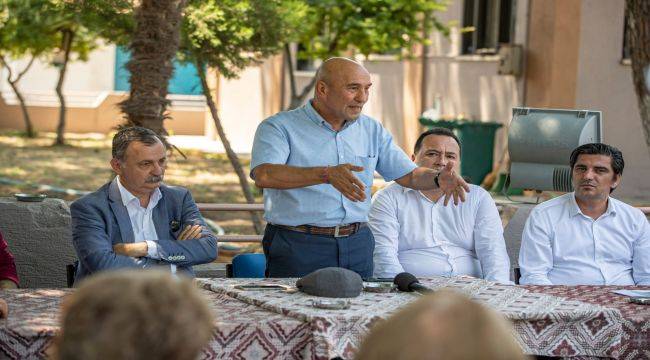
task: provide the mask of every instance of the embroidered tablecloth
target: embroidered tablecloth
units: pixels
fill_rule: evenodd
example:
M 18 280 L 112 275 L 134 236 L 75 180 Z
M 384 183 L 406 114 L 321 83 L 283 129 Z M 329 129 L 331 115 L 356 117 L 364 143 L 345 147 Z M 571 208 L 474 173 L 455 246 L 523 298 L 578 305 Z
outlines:
M 311 332 L 307 323 L 245 303 L 224 294 L 201 290 L 216 318 L 215 330 L 212 339 L 200 358 L 207 359 L 313 359 Z M 8 303 L 10 310 L 9 318 L 0 320 L 0 359 L 45 359 L 47 349 L 58 328 L 60 305 L 62 298 L 74 291 L 70 289 L 59 290 L 45 289 L 43 290 L 18 290 L 0 291 L 0 297 Z
M 569 356 L 618 357 L 622 338 L 622 315 L 617 309 L 570 300 L 535 292 L 530 292 L 520 287 L 499 285 L 484 280 L 462 277 L 420 279 L 424 285 L 434 289 L 448 287 L 459 291 L 497 310 L 513 322 L 518 342 L 526 353 L 549 356 Z M 351 307 L 346 310 L 325 310 L 312 307 L 312 301 L 319 298 L 300 293 L 290 293 L 279 291 L 252 291 L 240 290 L 234 287 L 243 283 L 267 283 L 293 285 L 296 279 L 198 279 L 199 284 L 207 289 L 228 295 L 250 304 L 309 323 L 314 341 L 314 357 L 321 359 L 337 357 L 352 358 L 363 338 L 375 322 L 388 316 L 397 309 L 416 299 L 417 295 L 409 293 L 363 293 L 358 297 L 351 300 Z
M 650 286 L 637 287 L 625 286 L 584 286 L 524 286 L 524 288 L 532 292 L 541 293 L 592 304 L 618 309 L 622 315 L 622 322 L 623 332 L 619 359 L 626 360 L 645 360 L 650 359 L 650 306 L 630 303 L 627 297 L 613 293 L 613 290 L 625 289 L 650 290 Z
M 346 310 L 326 310 L 313 308 L 311 301 L 318 298 L 304 294 L 279 291 L 246 291 L 235 289 L 235 285 L 254 283 L 277 283 L 292 286 L 296 279 L 196 279 L 216 318 L 215 331 L 209 346 L 204 349 L 202 359 L 325 359 L 339 356 L 345 359 L 352 358 L 363 338 L 376 321 L 386 318 L 397 309 L 416 299 L 416 295 L 404 293 L 377 294 L 365 292 L 360 296 L 351 300 L 351 308 Z M 626 359 L 647 359 L 650 314 L 647 307 L 625 303 L 624 297 L 610 293 L 611 287 L 521 287 L 497 285 L 483 280 L 459 277 L 424 279 L 420 281 L 431 288 L 451 287 L 497 310 L 513 321 L 518 341 L 526 353 L 553 356 L 582 357 L 599 356 Z M 73 290 L 32 289 L 0 291 L 0 297 L 8 302 L 10 309 L 9 319 L 0 320 L 0 356 L 18 359 L 44 358 L 44 353 L 57 329 L 60 303 L 62 298 Z

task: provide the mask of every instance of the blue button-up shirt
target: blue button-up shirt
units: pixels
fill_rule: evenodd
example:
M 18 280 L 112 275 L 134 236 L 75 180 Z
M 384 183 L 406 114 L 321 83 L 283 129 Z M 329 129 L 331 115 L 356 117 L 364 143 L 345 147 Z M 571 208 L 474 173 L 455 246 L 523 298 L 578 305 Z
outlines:
M 251 164 L 251 171 L 261 164 L 280 164 L 298 167 L 334 166 L 347 163 L 364 167 L 364 172 L 353 172 L 366 186 L 366 200 L 362 202 L 354 202 L 347 199 L 330 184 L 321 184 L 286 190 L 264 188 L 265 219 L 270 223 L 293 226 L 307 224 L 317 226 L 333 226 L 357 222 L 367 222 L 370 205 L 370 192 L 375 171 L 379 172 L 388 182 L 410 173 L 417 167 L 401 149 L 393 142 L 392 137 L 380 123 L 369 117 L 362 114 L 358 119 L 346 123 L 341 130 L 337 131 L 315 111 L 310 102 L 295 110 L 279 113 L 265 120 L 258 126 L 253 144 Z

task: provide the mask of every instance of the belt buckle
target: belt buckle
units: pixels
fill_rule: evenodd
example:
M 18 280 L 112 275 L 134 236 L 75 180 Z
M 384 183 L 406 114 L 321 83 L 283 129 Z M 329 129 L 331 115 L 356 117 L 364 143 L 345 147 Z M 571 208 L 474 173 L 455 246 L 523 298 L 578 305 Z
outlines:
M 334 231 L 334 235 L 332 235 L 336 238 L 341 237 L 346 237 L 349 235 L 341 235 L 339 234 L 340 226 L 341 225 L 336 225 Z

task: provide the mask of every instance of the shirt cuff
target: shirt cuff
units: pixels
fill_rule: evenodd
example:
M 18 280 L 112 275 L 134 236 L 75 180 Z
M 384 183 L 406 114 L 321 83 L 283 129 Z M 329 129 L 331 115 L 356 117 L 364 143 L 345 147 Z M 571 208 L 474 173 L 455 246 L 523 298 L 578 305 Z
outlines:
M 146 239 L 147 247 L 148 247 L 147 252 L 147 257 L 153 259 L 160 260 L 161 258 L 159 254 L 157 243 L 155 241 L 147 240 Z

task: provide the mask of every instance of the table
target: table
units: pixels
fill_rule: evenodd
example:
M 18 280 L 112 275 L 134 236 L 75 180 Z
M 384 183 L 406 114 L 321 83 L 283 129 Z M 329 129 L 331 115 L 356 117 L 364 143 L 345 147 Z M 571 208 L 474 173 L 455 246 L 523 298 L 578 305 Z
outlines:
M 300 293 L 240 291 L 233 287 L 237 284 L 257 282 L 263 279 L 196 279 L 217 320 L 213 339 L 203 352 L 203 359 L 324 359 L 339 356 L 345 359 L 352 357 L 361 341 L 372 325 L 407 303 L 416 299 L 417 295 L 401 293 L 380 294 L 366 293 L 352 300 L 352 308 L 343 311 L 314 309 L 310 304 L 313 297 Z M 648 308 L 623 303 L 623 297 L 609 293 L 610 287 L 525 287 L 498 285 L 482 280 L 463 277 L 422 279 L 423 283 L 431 288 L 452 287 L 496 309 L 512 320 L 517 333 L 517 339 L 525 352 L 544 355 L 588 357 L 600 356 L 627 359 L 643 359 L 650 358 L 643 350 L 647 346 L 650 329 Z M 0 292 L 0 297 L 6 300 L 10 307 L 10 318 L 0 321 L 0 359 L 4 353 L 11 358 L 44 358 L 44 353 L 57 329 L 59 306 L 62 298 L 72 291 L 68 289 L 59 290 L 43 289 L 39 290 L 9 290 Z M 292 285 L 296 279 L 264 279 L 265 282 Z
M 519 344 L 526 353 L 538 355 L 555 356 L 618 357 L 622 339 L 622 316 L 619 310 L 528 291 L 518 286 L 499 285 L 484 280 L 466 277 L 419 279 L 423 284 L 433 289 L 449 287 L 462 292 L 502 313 L 513 322 Z M 375 322 L 389 316 L 396 310 L 417 298 L 415 294 L 397 293 L 383 294 L 365 293 L 353 299 L 351 308 L 347 310 L 325 310 L 313 308 L 309 303 L 316 298 L 302 293 L 288 294 L 281 292 L 257 292 L 237 290 L 234 286 L 247 281 L 239 279 L 199 279 L 200 286 L 218 293 L 222 293 L 245 302 L 310 324 L 313 335 L 315 358 L 322 359 L 337 357 L 347 359 L 352 358 L 359 344 Z M 267 283 L 290 285 L 294 283 L 295 279 L 265 279 Z
M 633 360 L 650 359 L 650 306 L 630 303 L 625 296 L 612 293 L 613 290 L 625 289 L 650 290 L 650 286 L 640 286 L 636 287 L 626 286 L 532 286 L 522 286 L 527 290 L 533 292 L 551 295 L 592 304 L 599 304 L 611 308 L 617 309 L 622 315 L 622 322 L 623 332 L 619 359 L 626 360 Z

